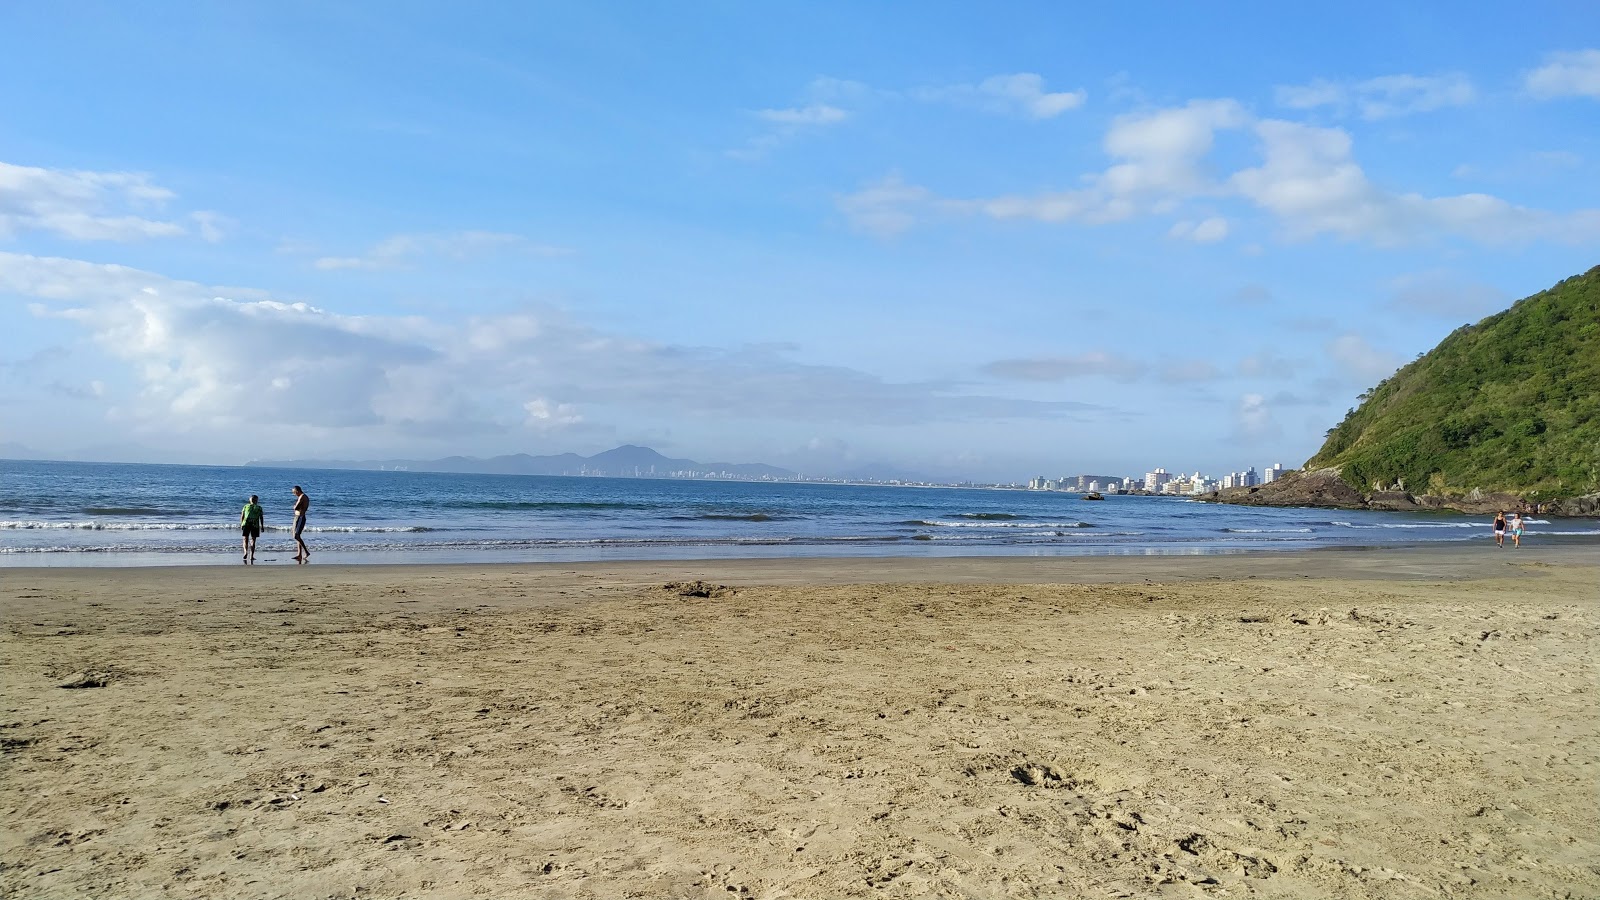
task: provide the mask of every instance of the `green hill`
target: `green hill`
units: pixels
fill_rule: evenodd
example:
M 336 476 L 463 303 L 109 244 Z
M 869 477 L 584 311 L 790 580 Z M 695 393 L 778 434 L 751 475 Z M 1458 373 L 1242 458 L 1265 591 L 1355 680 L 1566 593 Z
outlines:
M 1600 270 L 1599 266 L 1515 303 L 1510 309 L 1453 332 L 1432 350 L 1364 394 L 1360 405 L 1348 413 L 1304 469 L 1337 468 L 1345 482 L 1363 493 L 1399 484 L 1409 493 L 1451 497 L 1478 491 L 1511 493 L 1532 500 L 1571 497 L 1600 491 Z

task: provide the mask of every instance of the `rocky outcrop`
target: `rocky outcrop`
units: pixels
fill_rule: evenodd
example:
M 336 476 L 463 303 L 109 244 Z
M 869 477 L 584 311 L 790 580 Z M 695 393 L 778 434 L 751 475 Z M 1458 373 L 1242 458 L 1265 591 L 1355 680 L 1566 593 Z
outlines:
M 1600 516 L 1600 494 L 1542 502 L 1530 500 L 1509 493 L 1473 491 L 1461 496 L 1415 495 L 1398 485 L 1364 494 L 1347 483 L 1335 467 L 1287 474 L 1269 484 L 1247 488 L 1231 488 L 1201 496 L 1201 500 L 1239 505 L 1278 507 L 1302 507 L 1399 511 L 1452 511 L 1474 515 L 1490 515 L 1499 511 L 1546 515 L 1587 517 Z
M 1283 507 L 1311 507 L 1353 509 L 1366 508 L 1365 498 L 1342 479 L 1336 469 L 1321 469 L 1307 472 L 1289 472 L 1272 483 L 1248 488 L 1231 488 L 1205 495 L 1200 499 L 1240 505 Z

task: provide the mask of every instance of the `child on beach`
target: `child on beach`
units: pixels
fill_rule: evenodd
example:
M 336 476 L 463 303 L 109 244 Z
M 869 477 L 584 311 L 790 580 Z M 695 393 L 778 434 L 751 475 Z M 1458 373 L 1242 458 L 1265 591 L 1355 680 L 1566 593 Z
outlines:
M 1515 548 L 1520 548 L 1520 539 L 1524 530 L 1524 523 L 1520 513 L 1515 513 L 1510 523 L 1510 528 Z
M 1500 511 L 1496 516 L 1493 523 L 1494 536 L 1497 547 L 1503 548 L 1503 545 L 1507 523 L 1504 512 Z

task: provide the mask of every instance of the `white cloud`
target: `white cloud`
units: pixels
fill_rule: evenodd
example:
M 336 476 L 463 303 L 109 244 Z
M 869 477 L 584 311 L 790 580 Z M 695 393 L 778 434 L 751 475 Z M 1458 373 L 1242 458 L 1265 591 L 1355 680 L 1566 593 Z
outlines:
M 480 231 L 465 231 L 456 233 L 396 235 L 379 242 L 362 255 L 341 257 L 327 256 L 317 258 L 312 265 L 321 270 L 375 270 L 403 268 L 422 258 L 431 257 L 460 261 L 500 252 L 510 252 L 533 256 L 548 257 L 571 255 L 573 251 L 568 248 L 538 244 L 518 235 Z
M 1104 139 L 1105 151 L 1117 162 L 1092 178 L 1085 189 L 1028 196 L 1009 196 L 976 202 L 975 207 L 989 216 L 1000 219 L 1029 218 L 1046 222 L 1082 221 L 1093 223 L 1124 220 L 1137 214 L 1170 210 L 1175 199 L 1209 192 L 1214 184 L 1200 166 L 1200 161 L 1212 149 L 1217 131 L 1243 127 L 1250 120 L 1242 107 L 1233 100 L 1195 100 L 1185 106 L 1116 118 Z
M 529 425 L 540 428 L 559 428 L 579 424 L 584 419 L 573 404 L 554 403 L 542 397 L 530 400 L 523 404 Z
M 1243 440 L 1256 441 L 1277 436 L 1281 431 L 1273 417 L 1272 412 L 1264 395 L 1257 393 L 1246 393 L 1241 396 L 1235 411 L 1235 421 L 1237 436 Z
M 925 188 L 907 183 L 897 174 L 891 174 L 857 192 L 836 198 L 837 205 L 855 230 L 881 237 L 890 237 L 910 229 L 933 208 L 945 204 Z
M 1524 88 L 1534 96 L 1547 99 L 1561 97 L 1587 97 L 1600 99 L 1600 49 L 1592 49 L 1548 54 L 1544 65 L 1526 74 L 1524 81 Z
M 194 221 L 202 239 L 209 243 L 217 243 L 223 240 L 235 223 L 230 218 L 211 211 L 197 211 L 190 214 L 190 218 Z
M 1122 382 L 1136 381 L 1147 373 L 1147 365 L 1106 351 L 1090 351 L 1076 355 L 1007 359 L 993 362 L 983 367 L 985 373 L 1002 378 L 1026 381 L 1051 382 L 1075 378 L 1102 377 Z
M 1225 239 L 1229 232 L 1229 226 L 1226 219 L 1219 217 L 1211 217 L 1198 222 L 1186 220 L 1175 223 L 1168 232 L 1170 237 L 1201 243 L 1213 243 Z
M 1363 119 L 1376 120 L 1472 104 L 1476 98 L 1476 90 L 1469 78 L 1460 72 L 1431 76 L 1401 74 L 1378 77 L 1358 82 L 1344 83 L 1320 80 L 1301 86 L 1279 86 L 1275 92 L 1278 105 L 1294 109 L 1329 107 L 1341 112 L 1353 108 Z
M 977 84 L 964 84 L 924 89 L 914 92 L 914 96 L 927 101 L 943 101 L 996 113 L 1040 120 L 1052 118 L 1081 106 L 1088 96 L 1084 90 L 1050 92 L 1045 90 L 1043 77 L 1035 72 L 991 76 Z
M 771 347 L 725 349 L 666 345 L 598 331 L 553 312 L 482 316 L 451 325 L 415 317 L 347 315 L 302 303 L 282 303 L 258 292 L 217 289 L 118 266 L 0 252 L 0 294 L 35 299 L 37 312 L 74 322 L 132 370 L 134 393 L 122 415 L 156 428 L 227 435 L 247 426 L 252 435 L 410 437 L 451 440 L 473 433 L 600 427 L 608 417 L 776 421 L 883 425 L 1061 418 L 1096 409 L 1084 403 L 1031 401 L 968 393 L 956 385 L 931 382 L 889 382 L 862 370 L 805 364 Z
M 1352 157 L 1352 140 L 1346 131 L 1279 120 L 1263 120 L 1254 127 L 1262 144 L 1263 164 L 1234 173 L 1229 183 L 1238 193 L 1279 218 L 1292 238 L 1308 238 L 1324 233 L 1388 246 L 1444 236 L 1458 236 L 1488 244 L 1514 243 L 1539 238 L 1579 243 L 1600 239 L 1600 210 L 1586 210 L 1563 215 L 1513 205 L 1502 199 L 1478 193 L 1436 197 L 1389 192 L 1372 183 Z
M 127 241 L 184 235 L 187 229 L 181 224 L 135 214 L 160 209 L 176 195 L 152 182 L 148 175 L 140 173 L 49 169 L 0 163 L 0 240 L 28 231 L 40 231 L 75 240 Z
M 1458 237 L 1492 246 L 1544 240 L 1581 245 L 1600 241 L 1600 208 L 1559 213 L 1526 207 L 1481 192 L 1433 197 L 1388 189 L 1371 181 L 1354 158 L 1352 137 L 1345 131 L 1278 119 L 1257 120 L 1234 100 L 1195 100 L 1182 106 L 1117 118 L 1108 129 L 1103 144 L 1113 163 L 1101 172 L 1080 176 L 1080 188 L 974 199 L 950 198 L 894 175 L 835 202 L 856 229 L 880 236 L 898 234 L 930 218 L 964 216 L 1057 223 L 1105 224 L 1150 215 L 1167 215 L 1202 197 L 1211 205 L 1230 198 L 1243 199 L 1276 217 L 1288 239 L 1307 239 L 1324 235 L 1388 246 Z M 1219 133 L 1248 127 L 1256 140 L 1261 162 L 1218 179 L 1208 163 Z M 1220 240 L 1232 230 L 1228 221 L 1219 216 L 1199 221 L 1180 220 L 1170 229 L 1171 236 L 1199 241 Z M 1258 253 L 1257 245 L 1248 245 L 1243 252 Z
M 1245 127 L 1250 116 L 1233 100 L 1197 100 L 1180 107 L 1118 117 L 1108 131 L 1103 144 L 1114 163 L 1101 173 L 1084 178 L 1088 186 L 1071 190 L 963 201 L 940 198 L 927 188 L 906 183 L 898 177 L 837 201 L 840 208 L 860 230 L 883 235 L 883 222 L 892 224 L 892 233 L 904 231 L 932 212 L 978 214 L 1001 220 L 1026 219 L 1050 223 L 1079 221 L 1093 224 L 1126 220 L 1137 215 L 1169 211 L 1181 198 L 1217 192 L 1221 187 L 1202 170 L 1201 160 L 1212 149 L 1217 131 Z
M 825 126 L 845 121 L 850 116 L 845 110 L 825 104 L 813 104 L 808 106 L 782 109 L 765 109 L 757 111 L 757 116 L 766 121 L 782 125 L 797 126 Z
M 814 80 L 807 90 L 814 101 L 797 106 L 754 110 L 752 115 L 769 126 L 767 130 L 748 139 L 743 146 L 724 152 L 727 157 L 743 161 L 756 161 L 799 136 L 841 124 L 851 117 L 851 111 L 838 104 L 849 102 L 862 102 L 873 93 L 865 85 L 839 79 L 823 78 Z
M 1278 105 L 1295 109 L 1310 109 L 1326 106 L 1338 106 L 1348 102 L 1349 89 L 1344 85 L 1323 79 L 1319 79 L 1305 85 L 1288 85 L 1278 86 L 1275 92 Z
M 1398 355 L 1376 348 L 1364 337 L 1355 333 L 1345 333 L 1329 341 L 1325 348 L 1328 355 L 1346 377 L 1358 383 L 1371 385 L 1390 376 L 1398 369 L 1402 362 Z

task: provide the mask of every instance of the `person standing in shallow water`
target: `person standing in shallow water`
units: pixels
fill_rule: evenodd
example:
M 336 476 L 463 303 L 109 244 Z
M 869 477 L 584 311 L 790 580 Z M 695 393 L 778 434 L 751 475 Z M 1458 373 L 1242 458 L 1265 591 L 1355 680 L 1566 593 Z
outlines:
M 296 499 L 293 506 L 293 536 L 297 546 L 297 552 L 294 558 L 300 563 L 309 562 L 309 550 L 303 539 L 302 534 L 306 525 L 310 501 L 309 495 L 305 493 L 298 484 L 291 489 Z
M 259 504 L 257 495 L 251 495 L 242 509 L 240 518 L 243 550 L 243 563 L 249 564 L 255 561 L 257 542 L 264 525 L 264 510 Z
M 1500 511 L 1496 516 L 1493 523 L 1494 536 L 1497 547 L 1503 548 L 1503 545 L 1507 524 L 1504 512 Z

